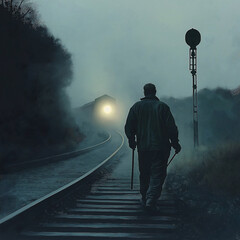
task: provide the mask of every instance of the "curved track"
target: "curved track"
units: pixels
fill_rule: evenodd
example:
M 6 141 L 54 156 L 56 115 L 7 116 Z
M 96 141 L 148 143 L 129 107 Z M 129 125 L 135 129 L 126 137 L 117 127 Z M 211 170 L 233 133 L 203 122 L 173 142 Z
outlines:
M 99 173 L 107 170 L 109 174 L 110 163 L 120 159 L 116 155 L 122 147 L 124 143 L 124 137 L 120 135 L 122 140 L 117 149 L 99 165 L 83 176 L 42 199 L 28 207 L 35 211 L 28 211 L 13 218 L 5 219 L 5 222 L 0 223 L 0 231 L 5 227 L 16 225 L 18 227 L 13 230 L 17 234 L 5 239 L 18 240 L 70 240 L 74 239 L 83 240 L 104 240 L 108 239 L 115 240 L 123 239 L 125 240 L 136 239 L 167 240 L 178 239 L 177 225 L 179 221 L 178 202 L 172 196 L 164 191 L 158 204 L 160 208 L 160 212 L 150 215 L 143 211 L 139 202 L 139 186 L 137 176 L 135 180 L 134 190 L 130 190 L 130 165 L 131 153 L 127 154 L 126 150 L 121 162 L 113 171 L 111 175 L 107 174 L 99 180 Z M 24 224 L 18 224 L 34 213 L 38 213 L 38 216 L 42 215 L 42 217 L 32 218 L 32 224 L 28 221 Z M 51 205 L 50 213 L 40 214 L 47 205 Z M 90 183 L 90 188 L 86 191 L 83 189 Z M 10 235 L 3 235 L 3 240 Z
M 75 157 L 79 155 L 90 151 L 99 147 L 108 142 L 109 142 L 112 137 L 112 136 L 108 131 L 108 138 L 103 141 L 97 144 L 92 145 L 92 146 L 77 150 L 63 153 L 61 154 L 54 155 L 47 157 L 36 159 L 15 164 L 12 164 L 5 167 L 5 170 L 9 172 L 17 170 L 25 169 L 30 167 L 34 167 L 45 164 L 51 162 L 53 162 L 63 160 L 70 158 Z
M 56 204 L 58 201 L 63 199 L 77 189 L 94 178 L 99 171 L 103 170 L 105 165 L 115 156 L 122 147 L 124 143 L 124 138 L 121 133 L 118 133 L 121 139 L 121 141 L 117 149 L 112 150 L 113 152 L 99 164 L 95 167 L 80 177 L 62 187 L 31 203 L 21 208 L 5 217 L 0 220 L 0 234 L 6 231 L 6 229 L 11 229 L 17 227 L 21 224 L 23 220 L 26 221 L 26 217 L 33 215 L 46 209 L 46 206 Z M 92 147 L 91 148 L 96 147 L 110 140 L 111 135 L 109 135 L 108 139 L 103 142 Z

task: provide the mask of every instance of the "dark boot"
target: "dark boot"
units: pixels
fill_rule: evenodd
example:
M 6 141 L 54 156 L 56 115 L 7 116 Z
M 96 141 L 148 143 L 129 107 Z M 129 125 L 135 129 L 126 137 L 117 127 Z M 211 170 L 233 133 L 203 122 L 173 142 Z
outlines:
M 149 212 L 152 212 L 153 213 L 158 211 L 157 204 L 156 200 L 150 199 L 150 198 L 146 200 L 146 205 L 145 209 Z
M 146 206 L 146 196 L 142 195 L 142 198 L 140 199 L 140 203 L 143 208 L 147 207 Z

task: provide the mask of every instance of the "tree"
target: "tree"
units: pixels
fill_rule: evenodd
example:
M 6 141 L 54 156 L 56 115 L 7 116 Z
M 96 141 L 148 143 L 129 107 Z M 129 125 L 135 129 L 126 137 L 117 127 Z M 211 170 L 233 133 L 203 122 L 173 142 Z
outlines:
M 6 163 L 13 161 L 19 161 L 46 155 L 56 154 L 67 149 L 74 148 L 78 142 L 73 139 L 70 129 L 78 129 L 74 118 L 71 111 L 71 107 L 66 92 L 66 87 L 70 85 L 72 80 L 72 62 L 71 55 L 61 43 L 59 39 L 57 39 L 48 31 L 47 27 L 38 23 L 34 25 L 33 18 L 35 11 L 28 11 L 32 7 L 22 0 L 17 2 L 8 0 L 0 0 L 0 31 L 1 35 L 0 42 L 0 128 L 0 144 L 1 154 L 0 158 Z
M 37 17 L 36 13 L 30 3 L 27 3 L 26 0 L 1 0 L 0 5 L 1 6 L 11 13 L 11 15 L 18 19 L 30 22 L 34 25 L 37 21 Z

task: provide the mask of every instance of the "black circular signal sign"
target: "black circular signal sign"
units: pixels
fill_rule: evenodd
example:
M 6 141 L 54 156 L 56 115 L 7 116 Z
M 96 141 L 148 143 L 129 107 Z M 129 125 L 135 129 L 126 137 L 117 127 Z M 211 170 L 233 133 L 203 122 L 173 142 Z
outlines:
M 193 29 L 188 30 L 185 36 L 185 39 L 186 43 L 191 47 L 189 48 L 195 49 L 198 44 L 200 43 L 201 39 L 201 35 L 199 31 L 195 29 L 191 28 Z

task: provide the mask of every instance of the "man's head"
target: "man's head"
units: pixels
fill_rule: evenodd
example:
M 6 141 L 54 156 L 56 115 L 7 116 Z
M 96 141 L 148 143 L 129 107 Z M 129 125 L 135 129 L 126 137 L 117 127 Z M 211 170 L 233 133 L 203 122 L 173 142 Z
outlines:
M 143 90 L 144 88 L 144 94 L 145 96 L 150 95 L 156 95 L 156 88 L 154 84 L 149 83 L 145 85 L 144 86 Z

